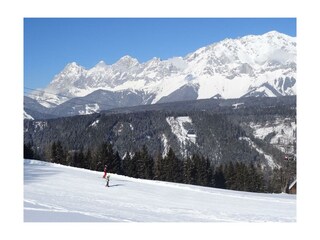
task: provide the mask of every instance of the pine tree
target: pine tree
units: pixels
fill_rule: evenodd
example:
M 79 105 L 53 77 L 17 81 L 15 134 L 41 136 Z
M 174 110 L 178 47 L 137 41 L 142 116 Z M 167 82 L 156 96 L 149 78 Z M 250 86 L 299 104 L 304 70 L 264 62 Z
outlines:
M 154 167 L 154 171 L 155 179 L 158 180 L 164 181 L 165 179 L 165 172 L 164 168 L 165 168 L 164 164 L 164 160 L 160 154 L 158 154 L 158 155 L 155 162 Z
M 90 150 L 91 154 L 91 158 L 90 158 L 91 160 L 89 162 L 89 166 L 90 170 L 98 170 L 98 162 L 99 160 L 97 158 L 97 154 L 96 149 L 93 149 L 92 153 Z
M 164 159 L 164 163 L 165 179 L 166 181 L 175 182 L 182 182 L 182 173 L 183 167 L 182 162 L 178 159 L 174 153 L 174 152 L 171 147 Z
M 226 187 L 227 189 L 231 189 L 235 190 L 236 188 L 236 181 L 237 181 L 236 177 L 236 173 L 234 165 L 231 161 L 230 163 L 226 165 L 224 169 L 224 173 L 226 180 Z
M 220 166 L 215 169 L 214 177 L 215 187 L 218 188 L 224 188 L 222 189 L 226 188 L 226 181 L 223 170 L 223 166 Z
M 123 160 L 123 174 L 127 176 L 131 176 L 131 174 L 129 170 L 130 169 L 131 159 L 129 152 L 126 152 L 125 156 Z
M 184 161 L 183 168 L 183 182 L 187 184 L 194 184 L 196 183 L 195 178 L 195 166 L 193 161 L 194 160 L 189 157 L 186 157 L 188 158 Z
M 53 163 L 55 163 L 57 158 L 57 149 L 56 142 L 53 142 L 51 146 L 50 157 L 50 161 Z
M 213 164 L 211 163 L 209 159 L 206 159 L 209 161 L 208 174 L 208 186 L 210 187 L 214 187 L 215 185 L 215 181 L 214 176 L 215 168 Z
M 204 158 L 199 156 L 200 155 L 194 154 L 192 157 L 195 164 L 196 174 L 195 179 L 196 177 L 196 183 L 197 185 L 206 186 L 208 181 L 207 176 L 206 162 Z
M 265 190 L 264 182 L 263 180 L 263 176 L 261 172 L 258 168 L 257 168 L 251 163 L 249 167 L 248 166 L 249 175 L 249 179 L 248 184 L 249 184 L 247 189 L 251 192 L 264 192 Z
M 116 153 L 113 155 L 111 167 L 112 165 L 113 169 L 112 169 L 114 173 L 119 174 L 123 174 L 123 171 L 122 160 L 118 152 L 117 150 Z
M 57 163 L 64 164 L 65 162 L 65 156 L 64 151 L 62 146 L 61 141 L 57 141 L 56 146 L 56 158 L 55 162 Z
M 75 151 L 72 151 L 71 156 L 72 154 L 72 166 L 74 167 L 78 167 L 80 165 L 79 160 L 79 156 L 78 158 L 79 152 L 77 150 L 73 150 Z
M 139 179 L 140 178 L 145 178 L 144 175 L 145 169 L 144 162 L 142 154 L 142 153 L 140 150 L 135 153 L 134 157 L 136 164 L 136 173 Z
M 34 153 L 34 152 L 32 148 L 31 143 L 27 143 L 29 144 L 24 144 L 24 159 L 33 159 L 35 154 Z
M 60 164 L 67 165 L 67 149 L 61 145 L 61 153 Z
M 138 173 L 138 169 L 137 164 L 138 166 L 138 160 L 140 157 L 140 153 L 141 152 L 137 151 L 132 158 L 129 165 L 129 169 L 128 169 L 130 173 L 131 177 L 138 178 L 140 177 Z
M 73 160 L 74 162 L 73 151 L 68 151 L 66 155 L 66 165 L 69 166 L 73 166 L 74 164 Z
M 97 170 L 99 171 L 103 171 L 104 165 L 107 165 L 108 167 L 108 172 L 114 172 L 114 155 L 112 145 L 106 142 L 103 142 L 98 148 L 96 152 L 97 164 Z
M 206 182 L 206 186 L 211 187 L 214 185 L 213 178 L 213 167 L 209 159 L 210 158 L 206 158 L 205 163 L 206 161 L 206 175 L 207 177 Z
M 279 168 L 274 168 L 273 171 L 271 180 L 270 184 L 271 186 L 270 188 L 271 192 L 278 193 L 285 192 L 287 187 L 287 176 L 283 168 L 277 169 Z
M 92 161 L 92 156 L 91 151 L 92 150 L 88 149 L 85 155 L 83 164 L 83 168 L 87 169 L 91 169 L 90 166 L 90 165 Z
M 104 162 L 108 167 L 108 172 L 116 173 L 117 168 L 116 164 L 115 157 L 113 149 L 113 147 L 110 143 L 106 143 L 104 151 L 105 155 L 105 158 Z
M 83 148 L 81 148 L 81 149 L 75 152 L 74 157 L 74 167 L 83 168 L 84 162 L 84 157 Z
M 149 155 L 147 148 L 144 144 L 140 152 L 138 162 L 138 172 L 140 177 L 146 179 L 153 179 L 154 177 L 153 169 L 154 167 L 154 162 L 153 158 Z
M 51 146 L 50 157 L 50 161 L 54 163 L 65 164 L 66 164 L 66 157 L 64 151 L 64 150 L 60 141 L 56 141 L 58 142 L 53 142 Z

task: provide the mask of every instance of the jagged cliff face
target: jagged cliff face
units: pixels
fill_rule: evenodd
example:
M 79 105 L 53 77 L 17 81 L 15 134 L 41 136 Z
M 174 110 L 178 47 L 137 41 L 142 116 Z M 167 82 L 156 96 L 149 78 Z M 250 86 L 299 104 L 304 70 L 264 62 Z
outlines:
M 84 97 L 99 90 L 125 95 L 123 97 L 127 102 L 126 95 L 131 93 L 142 99 L 133 103 L 135 105 L 182 100 L 212 98 L 239 98 L 245 96 L 283 96 L 296 94 L 296 38 L 273 31 L 262 35 L 251 35 L 236 39 L 227 39 L 199 49 L 183 57 L 177 57 L 165 60 L 154 58 L 144 63 L 139 63 L 137 59 L 127 56 L 122 57 L 119 61 L 111 65 L 107 65 L 102 61 L 89 70 L 73 62 L 67 65 L 60 73 L 55 76 L 48 87 L 44 89 L 46 93 L 39 94 L 34 97 L 39 103 L 48 107 L 54 107 L 74 97 Z M 100 110 L 105 107 L 99 106 Z M 54 95 L 48 93 L 59 94 Z

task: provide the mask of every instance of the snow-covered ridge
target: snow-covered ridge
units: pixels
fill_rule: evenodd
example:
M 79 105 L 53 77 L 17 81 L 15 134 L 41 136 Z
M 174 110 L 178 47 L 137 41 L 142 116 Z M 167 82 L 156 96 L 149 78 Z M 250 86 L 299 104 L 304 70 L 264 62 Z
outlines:
M 219 94 L 223 98 L 238 98 L 248 94 L 252 95 L 257 94 L 269 96 L 292 95 L 296 94 L 295 84 L 296 80 L 296 38 L 273 31 L 262 35 L 251 35 L 236 39 L 227 39 L 199 49 L 183 57 L 175 57 L 165 60 L 155 58 L 143 63 L 130 56 L 125 56 L 112 65 L 108 65 L 102 61 L 90 69 L 86 69 L 74 62 L 67 65 L 60 73 L 55 76 L 50 84 L 44 89 L 46 93 L 39 94 L 33 98 L 48 106 L 48 101 L 54 104 L 59 104 L 69 99 L 47 93 L 52 93 L 67 96 L 71 98 L 85 96 L 99 89 L 107 90 L 115 92 L 125 90 L 140 91 L 154 96 L 152 103 L 159 101 L 162 97 L 167 96 L 187 84 L 197 86 L 197 99 L 209 98 Z
M 31 115 L 27 114 L 24 110 L 23 114 L 23 118 L 26 119 L 30 120 L 34 120 L 34 119 Z
M 24 160 L 24 222 L 31 222 L 296 222 L 296 196 L 285 194 L 269 194 L 242 192 L 166 182 L 138 179 L 112 174 L 110 180 L 110 188 L 105 188 L 105 181 L 102 177 L 102 172 L 93 171 L 33 160 Z

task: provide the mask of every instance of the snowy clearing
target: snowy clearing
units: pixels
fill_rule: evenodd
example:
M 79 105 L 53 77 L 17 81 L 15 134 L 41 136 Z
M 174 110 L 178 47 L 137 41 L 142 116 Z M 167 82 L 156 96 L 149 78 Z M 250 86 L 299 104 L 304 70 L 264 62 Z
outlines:
M 111 174 L 110 187 L 107 188 L 101 172 L 92 171 L 33 160 L 24 160 L 24 222 L 31 222 L 164 222 L 296 222 L 296 196 L 285 194 L 265 194 L 234 191 L 189 185 L 137 179 Z
M 90 127 L 96 127 L 98 124 L 100 120 L 98 119 L 96 120 L 91 124 L 90 123 Z
M 80 110 L 79 113 L 81 115 L 85 115 L 92 114 L 98 112 L 99 112 L 100 108 L 98 104 L 96 103 L 92 104 L 85 104 L 85 110 Z
M 169 125 L 170 125 L 172 133 L 176 136 L 180 144 L 181 152 L 183 156 L 186 156 L 187 154 L 185 147 L 187 144 L 191 143 L 196 144 L 196 134 L 188 134 L 188 130 L 185 128 L 185 124 L 190 124 L 188 125 L 192 126 L 192 121 L 190 117 L 188 116 L 182 116 L 180 117 L 167 117 L 166 120 Z
M 265 137 L 274 132 L 274 136 L 270 139 L 270 143 L 276 147 L 283 152 L 290 150 L 289 152 L 292 153 L 294 152 L 293 145 L 296 139 L 296 122 L 291 120 L 287 118 L 285 119 L 281 119 L 279 118 L 273 121 L 269 121 L 263 124 L 258 124 L 251 122 L 249 126 L 253 129 L 253 134 L 255 137 L 263 140 Z M 291 147 L 291 149 L 288 149 L 289 144 Z M 283 146 L 286 145 L 286 148 Z
M 166 138 L 165 134 L 162 134 L 161 136 L 161 140 L 163 147 L 162 157 L 164 158 L 168 153 L 170 148 L 170 145 L 169 147 L 167 136 Z
M 280 168 L 280 166 L 276 163 L 275 162 L 272 156 L 267 154 L 254 143 L 250 138 L 246 137 L 240 137 L 239 140 L 243 140 L 247 141 L 250 146 L 256 150 L 259 154 L 264 155 L 265 159 L 266 159 L 269 166 L 270 167 L 273 169 L 276 168 Z

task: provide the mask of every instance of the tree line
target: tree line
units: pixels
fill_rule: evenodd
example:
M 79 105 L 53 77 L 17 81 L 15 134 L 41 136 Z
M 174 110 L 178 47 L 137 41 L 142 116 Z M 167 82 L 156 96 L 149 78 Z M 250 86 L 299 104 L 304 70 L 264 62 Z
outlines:
M 98 171 L 103 171 L 104 165 L 108 165 L 108 172 L 136 178 L 156 180 L 197 185 L 242 191 L 257 192 L 283 192 L 289 180 L 286 174 L 286 168 L 276 169 L 268 176 L 264 174 L 260 165 L 248 164 L 237 162 L 236 163 L 230 162 L 226 164 L 215 164 L 209 159 L 204 157 L 199 154 L 193 154 L 185 159 L 180 159 L 171 148 L 165 156 L 159 154 L 155 159 L 150 155 L 145 145 L 140 149 L 131 155 L 128 151 L 122 158 L 116 150 L 114 152 L 112 143 L 104 142 L 94 149 L 89 149 L 69 150 L 62 145 L 60 141 L 56 141 L 48 146 L 44 156 L 39 156 L 32 145 L 30 143 L 24 145 L 24 158 L 29 159 L 44 159 L 49 162 Z

